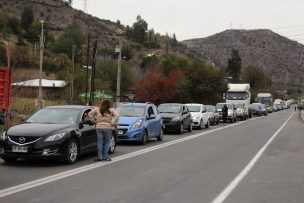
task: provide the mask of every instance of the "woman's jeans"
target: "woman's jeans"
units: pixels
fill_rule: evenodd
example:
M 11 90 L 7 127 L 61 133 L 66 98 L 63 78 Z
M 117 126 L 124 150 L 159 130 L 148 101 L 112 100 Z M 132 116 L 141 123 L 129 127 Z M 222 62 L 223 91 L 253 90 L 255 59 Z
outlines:
M 97 136 L 97 143 L 98 155 L 98 159 L 100 159 L 100 160 L 109 158 L 108 152 L 110 148 L 110 143 L 112 135 L 112 129 L 104 129 L 98 128 L 97 130 L 96 128 Z

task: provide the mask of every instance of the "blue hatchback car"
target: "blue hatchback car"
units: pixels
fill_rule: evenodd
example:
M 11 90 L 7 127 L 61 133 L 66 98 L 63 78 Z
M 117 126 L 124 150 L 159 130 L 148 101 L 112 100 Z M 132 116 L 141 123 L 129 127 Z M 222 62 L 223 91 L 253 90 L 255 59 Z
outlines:
M 146 144 L 149 138 L 156 138 L 160 141 L 163 140 L 163 125 L 161 117 L 158 112 L 157 108 L 154 104 L 150 103 L 123 103 L 116 108 L 120 116 L 119 117 L 117 129 L 117 142 L 124 141 L 132 141 L 139 142 L 142 144 Z

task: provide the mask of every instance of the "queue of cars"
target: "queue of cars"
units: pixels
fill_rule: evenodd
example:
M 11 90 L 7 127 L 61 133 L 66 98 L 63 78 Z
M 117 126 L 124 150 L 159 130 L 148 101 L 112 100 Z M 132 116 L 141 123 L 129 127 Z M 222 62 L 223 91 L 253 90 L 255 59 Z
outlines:
M 80 155 L 88 153 L 96 152 L 97 139 L 95 126 L 86 120 L 86 115 L 94 108 L 91 106 L 62 105 L 46 107 L 36 112 L 22 123 L 12 127 L 3 132 L 0 136 L 0 157 L 7 162 L 14 162 L 19 158 L 26 158 L 51 159 L 62 160 L 69 164 L 76 162 Z M 118 122 L 117 128 L 112 131 L 112 136 L 109 153 L 114 153 L 118 142 L 137 142 L 145 145 L 151 137 L 159 141 L 163 141 L 164 132 L 174 132 L 181 134 L 186 130 L 190 132 L 195 128 L 199 129 L 208 128 L 210 124 L 217 124 L 223 119 L 222 112 L 222 108 L 226 104 L 228 108 L 228 119 L 231 123 L 236 122 L 238 118 L 242 120 L 247 119 L 244 109 L 244 105 L 237 105 L 229 103 L 217 103 L 216 106 L 190 103 L 189 104 L 169 103 L 160 104 L 158 107 L 151 103 L 122 103 L 116 109 L 120 116 Z M 254 103 L 249 106 L 250 115 L 267 115 L 267 111 L 265 105 L 258 103 Z

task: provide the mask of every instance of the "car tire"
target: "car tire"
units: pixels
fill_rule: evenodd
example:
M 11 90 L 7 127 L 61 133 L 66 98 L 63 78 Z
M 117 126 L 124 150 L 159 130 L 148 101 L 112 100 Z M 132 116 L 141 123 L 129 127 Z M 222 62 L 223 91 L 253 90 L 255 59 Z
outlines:
M 192 127 L 192 123 L 191 121 L 187 129 L 188 132 L 192 132 L 193 126 Z
M 117 143 L 115 137 L 116 136 L 112 134 L 110 142 L 110 147 L 108 152 L 109 154 L 113 154 L 115 151 Z
M 183 128 L 183 123 L 181 123 L 180 126 L 178 133 L 179 134 L 183 134 L 184 129 Z
M 211 124 L 214 125 L 215 125 L 216 121 L 215 123 L 215 117 L 214 117 Z
M 220 119 L 218 117 L 217 122 L 218 125 L 220 123 Z
M 206 126 L 205 124 L 205 128 L 209 128 L 209 121 L 208 119 Z
M 5 157 L 6 158 L 1 158 L 7 163 L 13 163 L 17 161 L 17 158 L 13 158 Z
M 203 125 L 202 127 L 203 121 L 204 120 L 200 120 L 200 123 L 198 129 L 201 130 L 202 130 L 202 129 Z
M 162 141 L 163 139 L 163 135 L 164 133 L 163 128 L 161 128 L 159 136 L 157 138 L 158 141 Z
M 64 158 L 64 162 L 67 164 L 72 164 L 76 162 L 79 156 L 79 146 L 78 142 L 74 139 L 73 139 L 69 141 L 66 147 L 65 155 Z
M 147 130 L 145 130 L 144 135 L 142 137 L 141 143 L 142 145 L 146 145 L 148 140 L 148 134 Z

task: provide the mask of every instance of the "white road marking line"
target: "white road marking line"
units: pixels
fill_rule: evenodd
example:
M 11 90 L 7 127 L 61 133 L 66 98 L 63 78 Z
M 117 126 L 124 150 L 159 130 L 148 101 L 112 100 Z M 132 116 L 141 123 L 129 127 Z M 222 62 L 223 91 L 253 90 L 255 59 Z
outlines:
M 130 158 L 150 152 L 159 149 L 166 147 L 183 142 L 189 140 L 196 138 L 200 136 L 208 134 L 228 128 L 247 123 L 247 121 L 237 123 L 228 125 L 211 130 L 204 132 L 199 133 L 182 138 L 165 143 L 155 146 L 147 148 L 130 153 L 113 158 L 111 162 L 101 162 L 95 163 L 77 168 L 56 174 L 25 183 L 14 186 L 4 189 L 0 190 L 0 198 L 33 188 L 52 182 L 72 176 L 78 174 L 91 170 L 107 165 L 111 164 Z
M 266 143 L 258 152 L 253 158 L 241 172 L 238 176 L 236 176 L 234 180 L 211 202 L 214 203 L 221 203 L 225 201 L 225 200 L 233 191 L 238 185 L 245 177 L 255 165 L 264 152 L 271 143 L 276 137 L 279 133 L 285 126 L 292 117 L 294 114 L 293 112 L 292 114 L 285 122 L 272 136 Z

